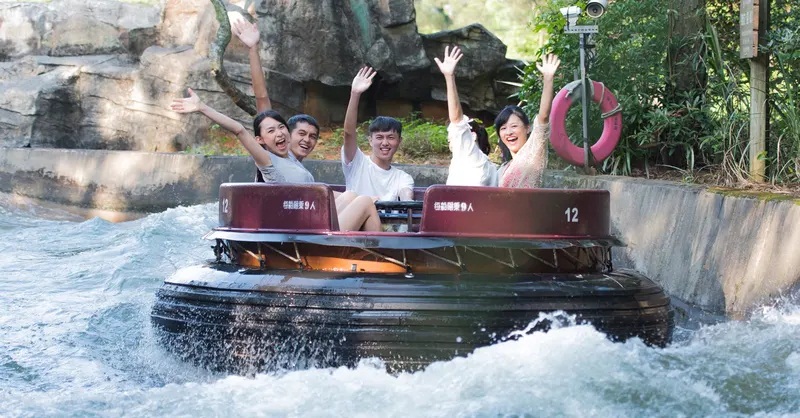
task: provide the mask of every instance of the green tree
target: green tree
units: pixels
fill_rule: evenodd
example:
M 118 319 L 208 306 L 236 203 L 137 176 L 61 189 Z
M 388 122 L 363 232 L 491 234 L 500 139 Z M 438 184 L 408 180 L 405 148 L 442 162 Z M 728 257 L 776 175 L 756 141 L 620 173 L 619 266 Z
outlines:
M 485 1 L 463 0 L 414 0 L 418 27 L 421 33 L 430 33 L 462 27 L 474 23 L 480 23 L 504 42 L 508 47 L 507 56 L 511 58 L 524 59 L 531 59 L 544 41 L 544 35 L 531 29 L 530 17 L 538 12 L 539 4 L 547 2 L 542 0 L 489 0 Z

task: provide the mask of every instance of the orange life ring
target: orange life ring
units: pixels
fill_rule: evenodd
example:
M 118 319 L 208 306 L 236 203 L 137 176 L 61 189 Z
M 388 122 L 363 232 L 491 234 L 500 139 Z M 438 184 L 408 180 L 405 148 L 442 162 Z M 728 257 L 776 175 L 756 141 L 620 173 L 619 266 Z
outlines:
M 584 166 L 584 148 L 575 145 L 571 142 L 565 126 L 567 112 L 572 104 L 581 100 L 582 95 L 580 79 L 570 83 L 560 90 L 554 99 L 551 111 L 551 134 L 550 139 L 553 149 L 558 155 L 571 164 L 579 166 Z M 602 161 L 609 157 L 618 143 L 621 135 L 622 123 L 621 107 L 612 92 L 605 87 L 603 83 L 591 80 L 592 100 L 600 105 L 604 122 L 603 132 L 600 138 L 591 148 L 591 154 L 596 162 Z

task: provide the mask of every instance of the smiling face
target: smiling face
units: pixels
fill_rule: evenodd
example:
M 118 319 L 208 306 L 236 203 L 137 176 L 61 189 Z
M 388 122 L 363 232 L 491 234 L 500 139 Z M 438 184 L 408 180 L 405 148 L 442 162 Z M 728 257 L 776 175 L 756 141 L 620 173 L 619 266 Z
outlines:
M 520 117 L 515 114 L 511 114 L 505 124 L 501 125 L 499 131 L 499 135 L 501 140 L 508 148 L 513 153 L 517 153 L 526 142 L 531 128 L 525 124 Z
M 397 150 L 402 140 L 400 134 L 393 130 L 391 131 L 382 131 L 374 132 L 369 135 L 369 143 L 371 147 L 373 160 L 381 167 L 388 169 L 391 164 L 393 157 Z
M 302 121 L 296 124 L 290 134 L 290 149 L 297 159 L 301 161 L 311 153 L 315 147 L 317 143 L 319 131 L 316 127 L 306 122 Z
M 259 126 L 259 136 L 256 138 L 259 143 L 266 147 L 266 149 L 281 157 L 287 157 L 289 152 L 289 133 L 286 125 L 279 121 L 270 117 L 265 117 Z

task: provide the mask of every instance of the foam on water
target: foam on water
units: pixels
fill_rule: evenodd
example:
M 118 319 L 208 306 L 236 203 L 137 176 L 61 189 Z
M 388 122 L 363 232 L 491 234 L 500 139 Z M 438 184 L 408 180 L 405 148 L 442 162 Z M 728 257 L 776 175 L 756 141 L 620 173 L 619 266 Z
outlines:
M 360 416 L 746 416 L 789 416 L 800 413 L 800 305 L 791 296 L 759 311 L 746 321 L 732 321 L 680 332 L 684 338 L 663 349 L 647 347 L 637 340 L 614 344 L 590 326 L 569 324 L 569 319 L 555 318 L 566 325 L 544 333 L 526 333 L 520 338 L 477 350 L 471 356 L 433 364 L 421 372 L 389 375 L 376 360 L 365 360 L 356 368 L 286 371 L 246 377 L 213 374 L 179 361 L 157 346 L 149 323 L 149 310 L 162 279 L 181 267 L 196 264 L 211 257 L 210 243 L 199 238 L 216 224 L 216 205 L 177 208 L 130 222 L 114 224 L 97 219 L 82 222 L 40 219 L 30 212 L 0 207 L 0 242 L 5 242 L 0 261 L 1 280 L 0 308 L 0 416 Z

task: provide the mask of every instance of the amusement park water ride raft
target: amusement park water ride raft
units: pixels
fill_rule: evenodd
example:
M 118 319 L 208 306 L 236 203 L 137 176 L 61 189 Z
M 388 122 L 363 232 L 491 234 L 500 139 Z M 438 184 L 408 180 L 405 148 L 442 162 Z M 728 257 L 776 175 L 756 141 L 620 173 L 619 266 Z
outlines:
M 406 232 L 339 232 L 332 187 L 323 184 L 275 185 L 249 183 L 220 186 L 219 215 L 220 225 L 204 237 L 213 241 L 216 258 L 205 265 L 186 268 L 167 278 L 157 294 L 151 318 L 164 345 L 180 356 L 218 370 L 249 372 L 273 368 L 352 365 L 365 358 L 380 358 L 390 370 L 414 370 L 436 361 L 466 355 L 478 347 L 489 345 L 527 327 L 544 312 L 562 311 L 596 327 L 615 341 L 638 337 L 650 345 L 664 346 L 670 341 L 674 326 L 673 311 L 663 290 L 649 279 L 632 271 L 613 271 L 610 248 L 622 244 L 609 234 L 610 200 L 608 191 L 436 186 L 415 190 L 417 202 L 377 202 L 385 210 L 384 222 L 402 224 Z M 547 329 L 548 321 L 540 321 L 533 329 Z

